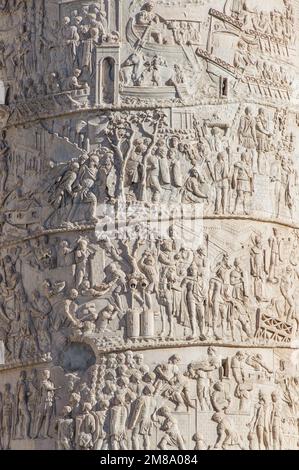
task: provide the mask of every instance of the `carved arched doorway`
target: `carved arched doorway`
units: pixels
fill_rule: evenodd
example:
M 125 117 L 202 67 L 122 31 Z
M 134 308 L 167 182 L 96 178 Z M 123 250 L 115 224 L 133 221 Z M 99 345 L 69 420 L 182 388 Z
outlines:
M 104 104 L 115 104 L 115 60 L 111 57 L 107 57 L 102 60 L 101 65 L 101 78 L 100 83 L 101 91 L 100 89 L 101 102 Z

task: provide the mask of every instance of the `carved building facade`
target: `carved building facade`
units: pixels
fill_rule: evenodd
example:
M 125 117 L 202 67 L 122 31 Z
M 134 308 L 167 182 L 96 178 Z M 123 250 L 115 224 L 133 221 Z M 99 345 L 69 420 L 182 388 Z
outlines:
M 122 450 L 129 449 L 181 450 L 186 449 L 297 449 L 299 444 L 299 160 L 299 112 L 298 47 L 299 2 L 287 0 L 154 0 L 1 0 L 0 5 L 0 353 L 0 449 Z

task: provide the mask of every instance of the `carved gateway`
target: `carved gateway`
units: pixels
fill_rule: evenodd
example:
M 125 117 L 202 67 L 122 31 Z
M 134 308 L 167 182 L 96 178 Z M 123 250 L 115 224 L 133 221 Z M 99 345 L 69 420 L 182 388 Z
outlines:
M 172 1 L 102 0 L 8 0 L 0 2 L 0 123 L 0 359 L 0 449 L 123 450 L 130 449 L 195 450 L 222 449 L 298 449 L 299 392 L 298 350 L 299 328 L 298 83 L 297 60 L 298 1 L 274 0 L 262 4 L 255 0 L 176 0 Z

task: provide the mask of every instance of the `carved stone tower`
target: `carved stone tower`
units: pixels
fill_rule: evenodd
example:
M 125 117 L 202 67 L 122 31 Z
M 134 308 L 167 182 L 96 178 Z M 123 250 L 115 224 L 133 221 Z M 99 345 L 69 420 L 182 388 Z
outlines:
M 1 0 L 0 5 L 0 359 L 0 448 L 25 449 L 263 449 L 297 449 L 299 441 L 299 220 L 298 188 L 299 178 L 298 36 L 299 1 L 293 0 L 81 0 Z

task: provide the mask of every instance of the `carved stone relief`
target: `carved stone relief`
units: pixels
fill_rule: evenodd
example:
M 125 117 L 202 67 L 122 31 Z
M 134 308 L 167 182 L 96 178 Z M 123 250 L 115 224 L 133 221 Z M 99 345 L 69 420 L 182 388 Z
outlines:
M 118 450 L 137 449 L 181 450 L 186 449 L 296 449 L 298 445 L 298 379 L 297 354 L 299 330 L 298 78 L 298 1 L 272 0 L 264 4 L 255 0 L 155 0 L 67 0 L 8 0 L 0 4 L 0 88 L 4 90 L 0 111 L 0 346 L 5 356 L 0 368 L 0 449 Z

